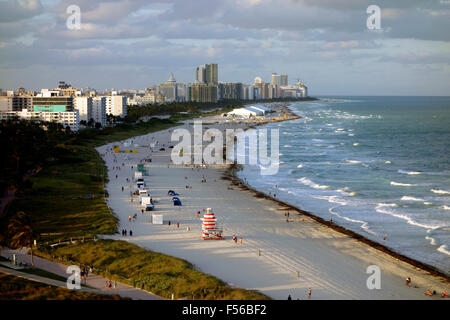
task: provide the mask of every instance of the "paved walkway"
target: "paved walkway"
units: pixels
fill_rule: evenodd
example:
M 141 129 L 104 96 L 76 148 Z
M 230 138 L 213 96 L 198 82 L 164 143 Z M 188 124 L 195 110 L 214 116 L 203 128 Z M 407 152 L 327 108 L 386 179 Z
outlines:
M 108 279 L 102 277 L 91 273 L 90 272 L 86 285 L 95 289 L 83 288 L 81 290 L 89 291 L 89 292 L 105 294 L 117 294 L 123 297 L 128 297 L 137 300 L 163 300 L 163 298 L 149 292 L 118 282 L 116 289 L 105 288 L 105 283 Z M 68 266 L 63 264 L 58 263 L 39 257 L 34 256 L 35 267 L 65 277 L 70 276 L 66 272 Z M 61 281 L 46 278 L 10 269 L 0 267 L 0 272 L 9 274 L 45 283 L 56 286 L 66 287 L 66 283 Z M 0 255 L 10 258 L 15 252 L 17 262 L 30 262 L 30 258 L 26 250 L 16 250 L 2 249 L 0 251 Z

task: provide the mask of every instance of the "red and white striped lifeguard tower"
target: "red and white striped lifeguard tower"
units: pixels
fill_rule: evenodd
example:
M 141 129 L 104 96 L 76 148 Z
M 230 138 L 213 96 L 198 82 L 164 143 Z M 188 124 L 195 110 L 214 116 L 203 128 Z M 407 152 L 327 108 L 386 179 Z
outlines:
M 224 240 L 224 236 L 223 238 L 222 233 L 223 230 L 217 226 L 216 222 L 216 218 L 214 214 L 211 210 L 211 208 L 207 208 L 205 213 L 202 219 L 202 239 L 205 240 Z

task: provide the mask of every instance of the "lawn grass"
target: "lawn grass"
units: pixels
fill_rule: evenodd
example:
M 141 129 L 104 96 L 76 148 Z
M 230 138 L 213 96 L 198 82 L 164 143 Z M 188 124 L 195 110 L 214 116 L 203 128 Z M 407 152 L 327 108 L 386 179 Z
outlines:
M 119 300 L 123 299 L 128 300 L 117 295 L 108 295 L 98 294 L 82 291 L 77 291 L 53 286 L 6 274 L 0 273 L 0 300 Z
M 55 248 L 41 248 L 38 254 L 47 258 L 66 262 L 93 266 L 95 272 L 107 278 L 132 285 L 169 299 L 173 292 L 177 299 L 211 299 L 218 300 L 222 299 L 237 300 L 258 300 L 269 299 L 265 295 L 256 291 L 230 287 L 222 281 L 215 277 L 196 270 L 193 265 L 184 260 L 144 249 L 134 244 L 119 240 L 98 240 L 72 245 L 62 245 Z

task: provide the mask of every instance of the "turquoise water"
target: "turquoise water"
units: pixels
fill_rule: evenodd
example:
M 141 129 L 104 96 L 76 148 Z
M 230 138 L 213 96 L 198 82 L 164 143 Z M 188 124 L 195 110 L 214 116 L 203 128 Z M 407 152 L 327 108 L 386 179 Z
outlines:
M 450 97 L 322 97 L 320 101 L 294 104 L 290 108 L 303 118 L 298 120 L 268 124 L 266 128 L 278 128 L 280 135 L 280 167 L 277 175 L 267 176 L 261 175 L 259 166 L 246 166 L 239 176 L 258 189 L 275 193 L 277 197 L 303 209 L 323 217 L 381 243 L 386 234 L 386 245 L 403 254 L 432 265 L 450 275 Z

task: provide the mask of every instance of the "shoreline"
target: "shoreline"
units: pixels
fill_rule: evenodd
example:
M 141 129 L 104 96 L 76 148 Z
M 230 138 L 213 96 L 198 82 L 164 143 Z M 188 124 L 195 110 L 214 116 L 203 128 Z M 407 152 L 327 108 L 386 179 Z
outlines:
M 287 202 L 273 197 L 251 186 L 236 175 L 236 174 L 243 169 L 232 166 L 227 169 L 223 178 L 225 180 L 229 180 L 236 186 L 243 190 L 247 190 L 252 192 L 256 198 L 264 198 L 275 202 L 282 206 L 287 210 L 295 211 L 299 214 L 306 216 L 327 227 L 350 237 L 382 252 L 386 253 L 395 258 L 406 262 L 415 267 L 427 272 L 432 275 L 439 277 L 450 283 L 450 276 L 437 269 L 433 266 L 409 257 L 373 240 L 369 239 L 358 233 L 320 217 L 310 212 L 290 204 Z
M 429 273 L 432 275 L 440 277 L 450 283 L 450 274 L 447 274 L 435 267 L 431 265 L 409 257 L 390 248 L 380 243 L 370 239 L 361 234 L 334 223 L 318 216 L 311 212 L 302 209 L 285 201 L 273 197 L 264 192 L 253 187 L 237 176 L 237 173 L 243 169 L 241 165 L 232 164 L 226 171 L 224 178 L 232 181 L 234 185 L 244 190 L 251 190 L 257 198 L 263 197 L 286 207 L 286 210 L 292 210 L 309 217 L 321 224 L 326 226 L 341 233 L 349 236 L 378 250 L 388 254 L 393 257 L 408 263 Z M 288 107 L 293 103 L 289 103 L 284 106 L 292 115 L 297 116 L 281 121 L 287 121 L 302 118 L 295 113 Z M 270 121 L 258 125 L 263 125 L 269 123 Z M 319 101 L 322 99 L 311 100 L 314 101 Z
M 133 227 L 133 237 L 124 239 L 150 250 L 185 259 L 195 265 L 197 270 L 214 275 L 231 285 L 236 284 L 240 287 L 260 291 L 275 299 L 284 299 L 288 293 L 302 296 L 308 287 L 312 287 L 316 298 L 324 299 L 425 299 L 422 289 L 434 288 L 439 291 L 449 286 L 448 277 L 420 265 L 415 265 L 380 249 L 379 244 L 362 241 L 362 236 L 336 225 L 331 225 L 310 213 L 268 196 L 261 192 L 248 187 L 234 188 L 226 180 L 234 179 L 233 184 L 239 183 L 239 178 L 230 175 L 230 166 L 220 167 L 212 165 L 197 170 L 191 166 L 179 167 L 170 165 L 170 151 L 151 151 L 152 162 L 145 165 L 151 172 L 146 179 L 156 203 L 156 212 L 164 215 L 165 222 L 173 220 L 172 226 L 157 226 L 140 219 L 140 211 L 137 225 L 128 221 L 128 214 L 141 209 L 138 205 L 129 201 L 128 192 L 133 186 L 127 186 L 125 193 L 121 192 L 119 180 L 110 177 L 106 190 L 110 195 L 107 202 L 120 220 L 119 228 Z M 202 241 L 197 234 L 200 228 L 199 219 L 194 216 L 195 211 L 211 206 L 218 215 L 220 223 L 224 223 L 226 241 Z M 139 154 L 116 154 L 117 161 L 125 163 L 124 172 L 118 174 L 121 181 L 133 173 L 132 165 L 145 158 L 145 149 L 141 149 L 153 139 L 170 144 L 170 131 L 176 127 L 128 139 L 140 144 Z M 366 266 L 374 263 L 383 267 L 385 285 L 383 290 L 368 291 L 366 287 Z M 280 218 L 287 209 L 308 216 L 307 222 L 302 223 L 294 216 L 295 225 L 287 224 Z M 124 140 L 100 146 L 97 150 L 102 156 L 111 176 L 112 172 L 113 157 L 102 154 L 114 144 L 122 144 Z M 181 194 L 183 207 L 173 207 L 167 195 L 167 189 L 172 189 Z M 412 289 L 404 285 L 405 276 L 412 276 L 421 289 Z M 264 123 L 250 122 L 228 124 L 237 127 L 250 128 Z M 238 245 L 229 240 L 233 233 L 244 237 L 244 245 Z M 199 183 L 202 175 L 208 176 L 208 183 Z M 176 220 L 181 222 L 181 230 L 174 226 Z M 231 270 L 234 266 L 242 271 L 238 274 Z M 185 188 L 186 184 L 193 186 L 193 191 Z M 180 127 L 189 128 L 188 121 Z M 223 123 L 217 126 L 223 129 L 227 124 Z M 112 239 L 121 239 L 120 236 L 111 236 Z M 260 247 L 263 255 L 256 254 Z M 187 226 L 191 231 L 183 231 Z

